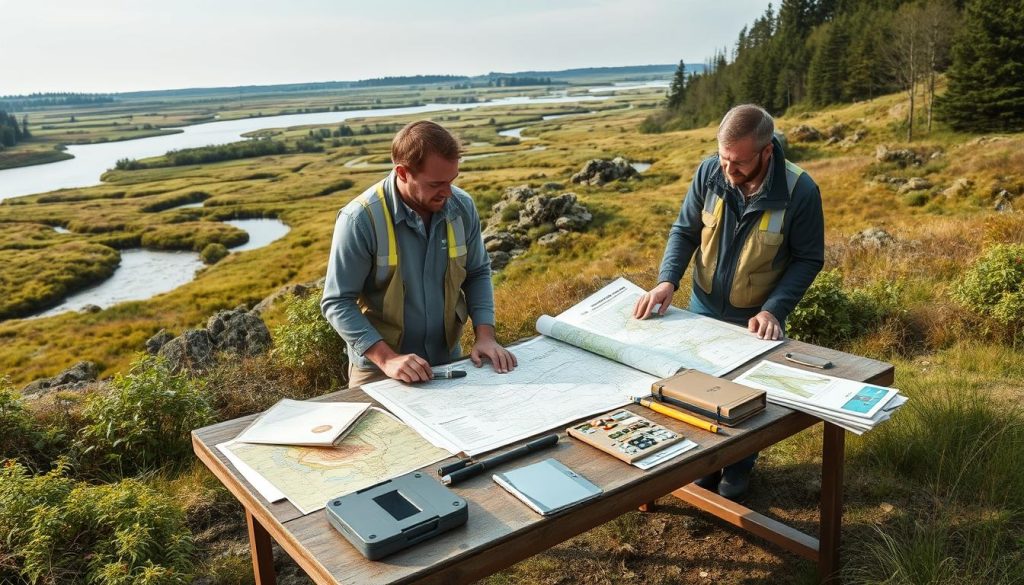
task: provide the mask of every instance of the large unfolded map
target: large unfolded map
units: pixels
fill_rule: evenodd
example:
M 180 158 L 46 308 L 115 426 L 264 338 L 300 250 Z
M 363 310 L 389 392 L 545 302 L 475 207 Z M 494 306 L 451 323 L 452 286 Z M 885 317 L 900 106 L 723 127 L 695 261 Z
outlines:
M 370 409 L 338 445 L 331 447 L 315 447 L 251 444 L 230 441 L 217 446 L 266 499 L 273 502 L 284 496 L 305 515 L 323 507 L 329 499 L 358 490 L 426 466 L 450 456 L 449 452 L 432 445 L 403 423 L 379 409 Z
M 542 316 L 536 325 L 539 332 L 662 378 L 671 376 L 683 369 L 693 369 L 719 377 L 783 343 L 760 339 L 741 327 L 672 307 L 664 315 L 638 320 L 631 316 L 637 300 L 645 291 L 626 279 L 620 278 L 556 317 Z
M 556 340 L 544 337 L 539 337 L 511 348 L 520 365 L 508 374 L 496 374 L 489 364 L 477 369 L 467 360 L 452 365 L 467 372 L 467 377 L 410 385 L 392 379 L 363 386 L 363 390 L 436 445 L 454 452 L 462 451 L 471 455 L 485 452 L 590 415 L 614 409 L 630 402 L 630 396 L 648 395 L 655 377 Z

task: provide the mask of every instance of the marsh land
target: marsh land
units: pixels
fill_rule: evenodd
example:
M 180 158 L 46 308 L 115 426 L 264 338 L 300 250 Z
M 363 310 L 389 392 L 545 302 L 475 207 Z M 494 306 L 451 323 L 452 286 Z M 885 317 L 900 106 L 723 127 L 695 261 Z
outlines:
M 9 403 L 16 403 L 17 388 L 88 359 L 98 365 L 101 377 L 127 373 L 148 339 L 165 327 L 176 334 L 203 322 L 219 309 L 254 305 L 287 284 L 314 282 L 324 275 L 336 211 L 389 170 L 390 136 L 408 121 L 429 117 L 453 130 L 467 146 L 458 185 L 472 194 L 485 221 L 507 189 L 525 185 L 575 195 L 594 217 L 586 228 L 564 234 L 549 246 L 535 242 L 494 275 L 499 338 L 505 343 L 531 335 L 538 314 L 557 314 L 618 275 L 652 287 L 667 235 L 698 162 L 716 151 L 715 127 L 651 134 L 639 131 L 644 120 L 664 104 L 664 88 L 612 75 L 554 86 L 467 88 L 446 84 L 206 96 L 143 96 L 111 104 L 59 109 L 32 116 L 33 135 L 60 142 L 114 140 L 156 135 L 171 144 L 202 122 L 233 121 L 271 153 L 227 146 L 190 153 L 120 150 L 101 176 L 79 175 L 89 185 L 6 197 L 3 170 L 0 179 L 0 364 Z M 881 582 L 898 573 L 897 582 L 1008 582 L 1022 574 L 1024 471 L 1013 463 L 1024 444 L 1021 410 L 1024 364 L 1017 339 L 985 320 L 951 293 L 965 273 L 995 246 L 1024 244 L 1024 199 L 1024 134 L 969 135 L 940 128 L 910 143 L 904 142 L 905 94 L 818 110 L 793 111 L 776 121 L 789 140 L 787 154 L 821 186 L 827 229 L 826 269 L 809 301 L 832 312 L 830 321 L 804 320 L 803 337 L 896 364 L 896 386 L 912 400 L 896 417 L 875 432 L 848 441 L 844 577 L 851 582 Z M 723 582 L 803 583 L 813 580 L 812 565 L 666 498 L 656 513 L 630 514 L 489 578 L 488 583 L 644 583 Z M 242 583 L 252 579 L 241 507 L 186 451 L 173 462 L 145 470 L 96 473 L 83 463 L 81 484 L 145 485 L 179 513 L 193 545 L 187 554 L 193 574 L 214 583 Z M 130 250 L 201 252 L 215 243 L 230 249 L 245 242 L 246 232 L 227 222 L 240 219 L 276 219 L 290 228 L 284 236 L 256 250 L 242 250 L 199 269 L 192 280 L 147 299 L 29 319 L 78 291 L 106 280 Z M 750 506 L 813 533 L 816 526 L 820 432 L 813 429 L 765 452 L 754 478 Z M 215 398 L 211 421 L 264 409 L 282 396 L 305 397 L 328 392 L 333 384 L 266 357 L 238 362 L 203 382 Z M 43 472 L 84 433 L 88 395 L 62 395 L 25 407 L 34 423 L 50 430 Z M 571 179 L 589 160 L 619 157 L 646 165 L 637 177 L 600 185 L 572 184 Z M 276 336 L 292 317 L 280 303 L 263 314 Z M 20 560 L 0 542 L 0 577 Z M 303 582 L 295 567 L 282 557 L 279 568 L 291 582 Z M 271 116 L 286 116 L 283 126 L 244 125 Z M 850 314 L 867 305 L 875 311 L 868 320 Z M 535 237 L 555 232 L 553 226 L 538 226 Z M 798 127 L 817 128 L 824 136 L 797 131 Z M 902 160 L 884 153 L 909 151 Z M 844 319 L 846 330 L 828 328 Z

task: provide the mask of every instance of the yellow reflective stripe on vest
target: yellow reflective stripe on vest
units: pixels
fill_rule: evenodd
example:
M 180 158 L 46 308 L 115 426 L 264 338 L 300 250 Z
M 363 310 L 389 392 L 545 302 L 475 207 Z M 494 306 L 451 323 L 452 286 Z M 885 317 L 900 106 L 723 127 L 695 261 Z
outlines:
M 390 212 L 387 206 L 383 189 L 383 182 L 377 184 L 374 190 L 359 196 L 357 200 L 364 208 L 370 216 L 377 245 L 376 266 L 376 282 L 380 285 L 387 284 L 397 268 L 398 260 L 396 238 L 393 223 Z M 385 229 L 381 230 L 382 225 Z
M 704 208 L 704 212 L 720 217 L 723 209 L 724 201 L 717 193 L 711 192 L 706 198 Z
M 759 227 L 759 231 L 771 233 L 781 233 L 782 231 L 786 209 L 778 209 L 763 212 Z M 791 199 L 791 197 L 799 178 L 805 171 L 798 166 L 787 160 L 785 161 L 788 194 Z
M 361 195 L 357 200 L 371 216 L 377 245 L 376 265 L 377 269 L 376 279 L 379 285 L 387 284 L 398 266 L 398 249 L 393 221 L 386 200 L 383 180 L 371 192 Z M 448 258 L 452 259 L 467 256 L 466 236 L 462 218 L 457 216 L 452 220 L 446 220 L 446 229 Z M 380 230 L 377 226 L 384 226 L 385 230 Z

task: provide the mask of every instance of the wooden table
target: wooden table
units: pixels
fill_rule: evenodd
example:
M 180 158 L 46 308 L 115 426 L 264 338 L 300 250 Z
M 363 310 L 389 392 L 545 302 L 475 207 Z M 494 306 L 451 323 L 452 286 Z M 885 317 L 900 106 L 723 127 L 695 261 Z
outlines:
M 565 436 L 563 424 L 558 446 L 517 461 L 517 466 L 553 457 L 604 489 L 603 496 L 550 518 L 541 517 L 495 484 L 487 473 L 454 486 L 454 490 L 469 502 L 469 520 L 464 526 L 376 562 L 366 560 L 328 522 L 323 509 L 305 516 L 287 501 L 270 503 L 258 495 L 214 446 L 235 437 L 253 417 L 240 418 L 192 431 L 195 452 L 243 505 L 247 519 L 256 584 L 275 584 L 270 542 L 272 537 L 316 583 L 468 583 L 489 575 L 628 512 L 645 508 L 657 498 L 671 494 L 724 520 L 760 536 L 793 553 L 817 562 L 821 581 L 835 581 L 839 567 L 845 430 L 829 423 L 824 423 L 819 540 L 690 483 L 694 480 L 781 441 L 822 421 L 805 414 L 769 403 L 767 411 L 736 428 L 715 436 L 635 405 L 629 408 L 696 441 L 700 447 L 645 472 Z M 772 351 L 724 376 L 732 379 L 761 359 L 785 363 L 783 353 L 793 350 L 829 358 L 837 366 L 827 372 L 831 375 L 888 386 L 894 381 L 891 364 L 789 340 Z M 336 392 L 321 399 L 345 401 L 373 401 L 358 389 Z M 435 465 L 425 471 L 433 475 Z

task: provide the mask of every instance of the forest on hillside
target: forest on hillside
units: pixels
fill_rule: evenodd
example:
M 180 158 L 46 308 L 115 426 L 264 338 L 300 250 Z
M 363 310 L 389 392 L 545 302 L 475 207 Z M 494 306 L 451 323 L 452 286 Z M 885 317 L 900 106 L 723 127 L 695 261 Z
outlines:
M 942 119 L 958 130 L 1009 131 L 1024 129 L 1024 3 L 993 0 L 783 0 L 777 10 L 771 5 L 740 32 L 733 48 L 718 50 L 700 73 L 687 74 L 686 64 L 680 62 L 669 91 L 667 107 L 644 121 L 643 130 L 650 132 L 699 127 L 716 121 L 728 108 L 737 103 L 758 103 L 776 115 L 798 108 L 813 108 L 872 99 L 887 93 L 905 92 L 909 103 L 906 125 L 907 140 L 913 140 L 917 119 L 930 132 L 934 119 Z M 948 92 L 938 97 L 938 80 L 943 73 L 948 77 Z

